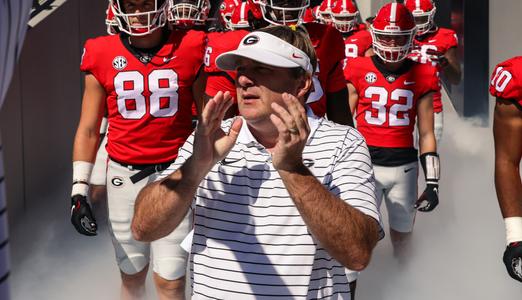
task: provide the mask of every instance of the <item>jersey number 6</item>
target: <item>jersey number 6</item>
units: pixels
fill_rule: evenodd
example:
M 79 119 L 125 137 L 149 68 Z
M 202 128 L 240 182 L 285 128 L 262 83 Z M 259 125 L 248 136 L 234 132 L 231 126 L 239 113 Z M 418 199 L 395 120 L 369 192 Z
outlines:
M 178 74 L 171 69 L 164 69 L 162 70 L 155 70 L 150 73 L 148 77 L 148 88 L 150 92 L 150 114 L 155 117 L 171 117 L 175 115 L 178 109 Z M 145 90 L 144 83 L 144 77 L 139 71 L 127 71 L 118 73 L 114 79 L 114 86 L 117 96 L 117 102 L 118 110 L 125 119 L 141 119 L 146 113 L 147 108 L 146 101 L 146 97 L 142 94 Z M 127 106 L 133 101 L 135 105 L 130 108 Z

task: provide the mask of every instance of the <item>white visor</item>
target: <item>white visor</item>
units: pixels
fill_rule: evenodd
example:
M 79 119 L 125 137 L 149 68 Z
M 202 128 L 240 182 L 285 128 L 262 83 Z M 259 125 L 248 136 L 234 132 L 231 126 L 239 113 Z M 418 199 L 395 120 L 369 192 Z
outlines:
M 313 69 L 308 56 L 301 50 L 281 39 L 269 33 L 254 31 L 244 37 L 236 50 L 224 53 L 217 57 L 216 62 L 218 68 L 228 71 L 237 70 L 239 58 L 246 58 L 271 66 L 285 68 L 295 68 L 299 67 L 303 69 L 309 74 L 313 74 Z

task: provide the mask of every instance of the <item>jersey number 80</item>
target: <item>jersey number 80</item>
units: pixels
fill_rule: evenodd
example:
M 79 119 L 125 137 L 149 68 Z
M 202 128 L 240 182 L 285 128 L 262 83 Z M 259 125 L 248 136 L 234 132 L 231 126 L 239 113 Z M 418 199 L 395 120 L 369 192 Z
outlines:
M 139 71 L 127 71 L 118 73 L 114 79 L 114 86 L 117 97 L 117 102 L 118 110 L 124 119 L 141 119 L 146 113 L 147 108 L 146 101 L 146 97 L 142 94 L 145 90 L 144 83 L 145 78 Z M 150 114 L 155 117 L 171 117 L 175 115 L 178 109 L 178 75 L 173 69 L 164 69 L 162 70 L 154 70 L 148 76 L 148 88 L 150 92 Z M 135 105 L 135 109 L 130 109 L 127 107 L 128 101 L 134 101 Z

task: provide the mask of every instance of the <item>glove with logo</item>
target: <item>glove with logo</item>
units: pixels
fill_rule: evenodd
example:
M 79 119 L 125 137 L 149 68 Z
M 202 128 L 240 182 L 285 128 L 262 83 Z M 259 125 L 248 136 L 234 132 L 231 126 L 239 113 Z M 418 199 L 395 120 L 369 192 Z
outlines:
M 414 207 L 418 210 L 422 212 L 429 212 L 435 209 L 439 202 L 438 191 L 438 183 L 440 175 L 440 162 L 438 154 L 434 152 L 425 153 L 420 156 L 421 163 L 424 173 L 427 185 L 424 191 L 416 202 Z
M 512 278 L 518 281 L 522 282 L 522 241 L 514 242 L 509 244 L 506 248 L 503 256 L 503 260 L 509 274 Z
M 436 63 L 442 67 L 446 67 L 449 63 L 447 59 L 444 54 L 438 51 L 432 49 L 428 49 L 427 51 L 426 49 L 426 54 L 429 60 L 432 62 Z
M 74 226 L 79 233 L 89 236 L 93 236 L 97 235 L 97 224 L 92 212 L 89 204 L 85 196 L 79 194 L 72 196 L 71 201 L 72 201 L 71 214 L 71 221 Z
M 88 194 L 89 186 L 88 180 L 92 171 L 93 164 L 85 161 L 73 161 L 73 180 L 71 196 L 71 222 L 77 231 L 82 234 L 89 236 L 93 236 L 96 235 L 97 227 L 96 221 L 94 217 L 86 196 Z

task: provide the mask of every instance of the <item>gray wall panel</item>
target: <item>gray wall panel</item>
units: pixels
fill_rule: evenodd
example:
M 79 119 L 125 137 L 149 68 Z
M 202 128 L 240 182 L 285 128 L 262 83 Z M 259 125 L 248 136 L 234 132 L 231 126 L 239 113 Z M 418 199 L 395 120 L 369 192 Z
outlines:
M 20 215 L 24 210 L 25 204 L 24 200 L 23 171 L 23 152 L 22 129 L 22 106 L 20 93 L 21 89 L 19 66 L 17 66 L 14 71 L 10 86 L 7 92 L 5 101 L 0 112 L 0 132 L 2 137 L 4 154 L 5 179 L 8 211 L 9 223 L 13 223 L 15 216 Z
M 30 207 L 45 196 L 61 190 L 70 180 L 72 143 L 80 113 L 83 75 L 78 71 L 83 44 L 87 38 L 105 34 L 104 18 L 107 1 L 77 0 L 69 0 L 35 27 L 28 31 L 23 49 L 14 79 L 10 87 L 4 109 L 0 114 L 0 128 L 5 146 L 5 153 L 7 186 L 7 194 L 10 221 L 14 222 L 26 207 Z M 68 194 L 55 200 L 62 201 L 67 205 Z

